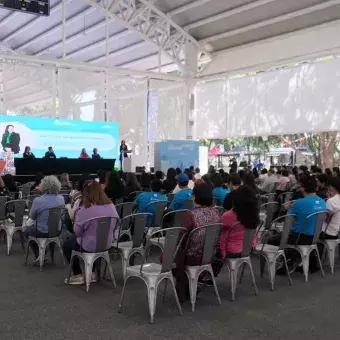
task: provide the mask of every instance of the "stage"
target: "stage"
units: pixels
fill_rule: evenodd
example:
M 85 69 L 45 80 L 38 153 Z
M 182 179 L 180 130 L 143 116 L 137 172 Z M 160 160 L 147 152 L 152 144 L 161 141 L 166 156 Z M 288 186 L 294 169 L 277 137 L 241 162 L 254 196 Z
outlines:
M 98 170 L 109 171 L 114 169 L 115 159 L 69 159 L 61 158 L 57 159 L 19 158 L 15 158 L 16 175 L 19 176 L 30 176 L 34 175 L 39 172 L 43 173 L 45 175 L 61 175 L 62 173 L 75 174 L 81 174 L 85 173 L 92 174 L 96 174 Z

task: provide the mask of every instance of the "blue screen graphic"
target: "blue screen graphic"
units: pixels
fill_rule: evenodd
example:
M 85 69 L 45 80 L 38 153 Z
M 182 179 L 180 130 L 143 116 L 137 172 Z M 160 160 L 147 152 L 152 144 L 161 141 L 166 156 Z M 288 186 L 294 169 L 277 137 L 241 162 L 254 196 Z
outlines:
M 82 148 L 85 148 L 90 157 L 94 148 L 97 148 L 101 157 L 107 159 L 118 159 L 119 149 L 119 123 L 97 122 L 88 122 L 76 120 L 71 120 L 17 116 L 0 115 L 0 128 L 2 141 L 1 150 L 2 152 L 10 140 L 6 136 L 5 132 L 8 125 L 12 125 L 14 128 L 11 139 L 19 142 L 19 147 L 13 146 L 13 152 L 15 152 L 15 157 L 22 157 L 26 145 L 30 147 L 36 158 L 43 158 L 48 147 L 52 146 L 57 157 L 79 158 Z

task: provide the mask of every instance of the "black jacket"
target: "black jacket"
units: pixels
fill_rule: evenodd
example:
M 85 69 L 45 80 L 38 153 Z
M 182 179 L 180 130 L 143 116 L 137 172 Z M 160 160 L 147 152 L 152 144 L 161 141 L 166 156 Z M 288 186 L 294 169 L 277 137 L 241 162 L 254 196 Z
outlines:
M 48 150 L 45 154 L 45 158 L 52 158 L 56 159 L 56 156 L 54 152 L 52 153 L 51 154 Z
M 4 151 L 6 151 L 5 149 L 10 147 L 13 153 L 18 154 L 20 151 L 20 134 L 13 132 L 12 133 L 10 137 L 10 142 L 7 144 L 6 138 L 7 140 L 7 135 L 4 133 L 2 137 L 2 144 L 1 142 Z

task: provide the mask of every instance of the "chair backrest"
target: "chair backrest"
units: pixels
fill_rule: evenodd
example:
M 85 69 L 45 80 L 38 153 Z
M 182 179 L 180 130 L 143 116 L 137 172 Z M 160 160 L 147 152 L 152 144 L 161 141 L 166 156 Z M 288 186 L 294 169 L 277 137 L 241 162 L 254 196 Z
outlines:
M 234 229 L 238 228 L 242 228 L 244 229 L 244 233 L 242 249 L 241 257 L 248 257 L 250 254 L 252 250 L 254 238 L 257 231 L 256 229 L 248 229 L 244 228 L 240 222 L 237 222 L 233 225 L 232 225 L 228 232 L 228 236 L 227 241 Z
M 5 210 L 9 213 L 14 213 L 14 221 L 15 227 L 19 227 L 23 226 L 23 218 L 25 214 L 26 206 L 26 200 L 10 200 L 12 201 L 8 201 L 5 205 Z
M 188 215 L 189 210 L 181 210 L 171 211 L 163 215 L 162 222 L 162 229 L 177 227 L 183 227 Z
M 265 230 L 266 230 L 270 229 L 273 219 L 274 215 L 277 210 L 279 206 L 278 202 L 269 202 L 262 205 L 261 204 L 260 211 L 266 210 Z
M 132 201 L 138 197 L 142 192 L 143 194 L 143 191 L 134 191 L 136 192 L 131 192 L 128 196 L 128 200 L 131 201 Z
M 32 206 L 33 202 L 35 198 L 41 197 L 41 195 L 33 194 L 31 194 L 27 196 L 27 204 L 28 210 L 30 210 Z
M 268 203 L 273 202 L 274 202 L 276 197 L 276 193 L 269 193 L 268 196 Z M 275 182 L 274 184 L 276 184 Z
M 156 234 L 164 232 L 166 233 L 165 237 L 165 241 L 164 245 L 163 252 L 162 266 L 161 273 L 165 273 L 172 270 L 173 263 L 178 250 L 182 243 L 186 235 L 187 229 L 179 227 L 175 227 L 173 228 L 168 228 L 164 230 L 163 229 L 153 232 L 148 238 L 145 254 L 147 255 L 149 252 L 150 244 L 149 242 L 151 238 L 155 237 Z M 143 266 L 145 261 L 144 257 L 141 267 L 141 273 L 143 270 Z
M 161 226 L 162 221 L 164 212 L 167 207 L 168 202 L 160 200 L 161 201 L 157 201 L 151 202 L 145 207 L 145 212 L 148 213 L 149 211 L 151 214 L 154 209 L 154 216 L 152 225 L 153 227 L 157 227 Z
M 204 233 L 202 260 L 201 265 L 206 265 L 211 263 L 215 253 L 216 245 L 220 232 L 220 230 L 224 224 L 218 223 L 212 224 L 196 228 L 190 232 L 187 242 L 186 247 L 186 251 L 189 247 L 193 240 L 203 236 Z
M 186 200 L 181 200 L 175 203 L 174 205 L 174 209 L 176 210 L 179 208 L 177 207 L 182 207 L 182 209 L 191 210 L 194 208 L 194 203 L 192 199 L 184 199 Z
M 153 217 L 153 215 L 149 213 L 139 213 L 137 214 L 132 214 L 123 218 L 120 222 L 120 228 L 118 236 L 117 241 L 118 242 L 123 231 L 125 232 L 129 231 L 130 232 L 133 244 L 133 248 L 140 248 L 143 244 L 145 232 L 145 228 L 147 227 L 147 219 Z
M 120 197 L 122 198 L 116 198 L 115 200 L 111 199 L 111 201 L 115 202 L 116 206 L 117 204 L 121 204 L 124 203 L 124 197 Z
M 6 218 L 6 205 L 7 201 L 11 200 L 10 199 L 10 197 L 6 196 L 0 196 L 0 220 L 5 220 Z
M 306 222 L 307 221 L 316 217 L 316 223 L 314 233 L 313 240 L 312 244 L 316 244 L 319 242 L 319 238 L 322 230 L 323 224 L 326 220 L 327 216 L 327 211 L 322 211 L 320 212 L 314 213 L 310 215 L 306 218 Z
M 31 186 L 26 185 L 22 185 L 19 189 L 20 193 L 21 191 L 22 198 L 27 198 L 27 197 L 30 193 Z
M 278 218 L 274 221 L 273 222 L 273 223 L 281 221 L 283 221 L 283 230 L 282 228 L 280 243 L 279 250 L 283 250 L 285 249 L 287 244 L 290 231 L 291 228 L 295 219 L 296 215 L 290 214 L 289 215 L 285 215 Z
M 175 195 L 174 193 L 169 193 L 167 196 L 167 198 L 169 205 L 171 204 L 173 199 Z
M 96 223 L 96 248 L 94 251 L 95 253 L 99 253 L 107 251 L 111 246 L 111 244 L 108 244 L 108 240 L 110 231 L 111 224 L 113 223 L 117 224 L 118 223 L 118 219 L 113 217 L 101 216 L 103 217 L 98 217 L 90 219 L 84 222 L 83 227 L 87 224 L 92 222 Z
M 61 230 L 61 226 L 63 215 L 66 211 L 64 207 L 60 206 L 61 207 L 56 207 L 42 210 L 41 213 L 40 211 L 36 220 L 37 221 L 39 220 L 39 216 L 44 212 L 48 211 L 48 234 L 50 238 L 57 237 L 60 235 Z
M 132 202 L 128 202 L 124 203 L 118 204 L 115 205 L 117 212 L 121 219 L 132 214 L 134 209 L 136 208 L 136 204 Z

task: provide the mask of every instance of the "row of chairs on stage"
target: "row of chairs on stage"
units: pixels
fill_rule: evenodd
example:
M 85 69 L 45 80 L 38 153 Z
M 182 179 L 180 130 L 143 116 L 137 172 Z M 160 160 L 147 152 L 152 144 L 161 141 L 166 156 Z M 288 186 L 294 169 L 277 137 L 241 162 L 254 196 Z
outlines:
M 113 284 L 116 288 L 115 278 L 110 260 L 119 254 L 121 258 L 124 283 L 119 309 L 121 311 L 127 283 L 131 277 L 137 277 L 143 280 L 147 286 L 150 318 L 150 322 L 153 322 L 159 285 L 164 280 L 171 284 L 180 314 L 182 311 L 175 288 L 174 279 L 172 272 L 175 256 L 181 244 L 186 241 L 187 245 L 204 230 L 204 243 L 202 260 L 200 266 L 186 267 L 186 273 L 189 279 L 190 300 L 194 312 L 196 301 L 198 279 L 203 272 L 209 272 L 212 278 L 214 290 L 219 303 L 221 303 L 219 292 L 213 273 L 212 267 L 213 261 L 223 261 L 215 258 L 216 246 L 222 226 L 220 223 L 212 225 L 203 226 L 192 231 L 188 235 L 184 223 L 185 217 L 189 210 L 186 209 L 163 214 L 166 202 L 152 202 L 160 208 L 155 210 L 155 215 L 148 213 L 136 213 L 134 203 L 124 203 L 116 206 L 120 217 L 115 221 L 117 228 L 115 240 L 110 249 L 106 249 L 109 228 L 112 218 L 108 217 L 97 218 L 96 253 L 72 252 L 69 276 L 70 277 L 73 259 L 77 257 L 82 258 L 85 264 L 85 272 L 86 290 L 89 291 L 93 264 L 97 261 L 98 277 L 105 276 L 108 271 Z M 231 284 L 231 299 L 235 300 L 235 296 L 238 276 L 242 280 L 246 266 L 249 270 L 254 291 L 257 296 L 258 292 L 250 256 L 260 256 L 260 271 L 262 276 L 267 263 L 270 287 L 274 291 L 276 269 L 275 266 L 278 259 L 282 256 L 287 272 L 288 283 L 292 284 L 285 256 L 285 249 L 294 249 L 300 253 L 302 258 L 305 280 L 308 281 L 309 256 L 314 251 L 317 256 L 322 275 L 324 278 L 323 262 L 318 251 L 318 243 L 322 242 L 329 259 L 332 274 L 334 273 L 335 249 L 339 245 L 340 240 L 319 240 L 323 222 L 325 218 L 326 212 L 321 212 L 307 217 L 317 219 L 313 241 L 311 245 L 287 244 L 290 230 L 294 219 L 294 215 L 285 215 L 270 221 L 268 214 L 278 202 L 266 202 L 260 207 L 266 214 L 265 218 L 257 230 L 245 230 L 242 253 L 239 258 L 227 258 L 223 262 L 229 270 L 229 276 Z M 51 208 L 48 221 L 49 233 L 49 238 L 42 239 L 29 237 L 28 243 L 37 242 L 39 249 L 40 269 L 42 270 L 44 263 L 46 247 L 52 243 L 59 247 L 63 262 L 62 247 L 59 227 L 64 215 L 64 207 Z M 16 202 L 7 202 L 3 205 L 14 205 L 9 211 L 15 217 L 13 225 L 20 229 L 20 219 L 27 211 L 26 200 L 20 200 Z M 148 261 L 150 248 L 155 246 L 159 247 L 163 254 L 161 264 Z M 282 233 L 280 245 L 276 247 L 267 244 L 269 236 L 279 231 Z M 142 256 L 142 263 L 138 265 L 131 264 L 137 255 Z M 253 242 L 255 236 L 259 240 L 258 245 L 253 249 Z M 6 216 L 0 230 L 8 227 Z M 29 249 L 27 244 L 26 255 L 26 265 Z M 105 267 L 100 264 L 101 258 L 105 261 Z M 230 230 L 240 227 L 238 222 Z M 54 263 L 54 249 L 50 254 Z M 24 230 L 23 222 L 20 231 Z M 150 218 L 152 222 L 150 227 Z

